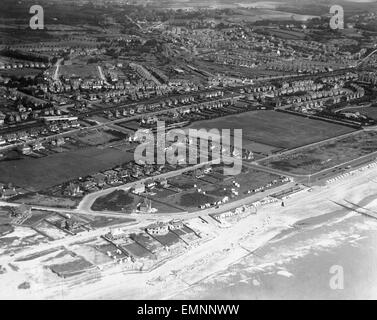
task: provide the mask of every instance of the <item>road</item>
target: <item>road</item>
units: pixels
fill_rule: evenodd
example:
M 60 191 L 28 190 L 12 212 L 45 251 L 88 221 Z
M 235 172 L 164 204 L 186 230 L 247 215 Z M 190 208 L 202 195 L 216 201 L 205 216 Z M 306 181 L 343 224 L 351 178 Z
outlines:
M 28 248 L 16 253 L 12 256 L 0 256 L 0 265 L 10 263 L 16 259 L 43 252 L 52 249 L 70 245 L 77 242 L 93 239 L 101 236 L 109 232 L 112 227 L 102 227 L 97 229 L 84 232 L 58 240 L 51 241 L 47 243 L 40 243 L 39 245 Z M 254 202 L 262 199 L 270 195 L 289 188 L 293 187 L 296 183 L 288 183 L 265 191 L 265 192 L 252 195 L 239 200 L 227 203 L 218 208 L 215 207 L 189 213 L 189 212 L 179 214 L 179 219 L 185 220 L 203 216 L 225 212 Z M 149 225 L 155 221 L 169 221 L 174 218 L 178 218 L 176 214 L 168 214 L 164 213 L 160 214 L 136 214 L 126 215 L 117 213 L 113 213 L 113 216 L 134 218 L 137 222 L 133 223 L 129 222 L 111 226 L 114 227 L 120 227 L 126 231 L 142 229 Z M 108 216 L 110 213 L 96 213 L 90 210 L 87 212 L 80 210 L 71 209 L 66 210 L 64 209 L 33 206 L 33 208 L 61 212 L 86 214 L 102 216 Z M 4 204 L 4 202 L 0 202 L 0 206 Z
M 192 107 L 201 103 L 222 101 L 232 99 L 236 99 L 241 96 L 234 92 L 246 88 L 253 87 L 254 85 L 247 84 L 249 85 L 244 85 L 232 87 L 216 88 L 211 88 L 195 92 L 194 94 L 198 94 L 212 91 L 218 89 L 224 90 L 230 96 L 219 99 L 204 101 L 199 101 L 190 105 L 182 105 L 178 107 L 145 113 L 126 118 L 116 119 L 108 121 L 102 124 L 84 128 L 72 130 L 62 133 L 50 135 L 51 136 L 32 139 L 26 142 L 22 142 L 0 147 L 0 151 L 7 151 L 21 146 L 27 143 L 33 143 L 53 140 L 57 138 L 71 135 L 84 130 L 88 130 L 98 128 L 106 125 L 107 124 L 112 124 L 139 119 L 144 116 L 151 116 L 156 115 L 170 111 L 176 111 L 183 110 L 186 108 Z M 130 102 L 122 105 L 104 106 L 98 109 L 76 114 L 77 116 L 86 118 L 94 115 L 103 114 L 103 112 L 125 108 L 131 108 L 143 104 L 150 104 L 163 100 L 179 97 L 190 96 L 194 93 L 176 93 L 170 95 L 154 97 L 149 99 L 142 100 L 135 102 Z M 330 72 L 326 72 L 314 75 L 300 75 L 294 76 L 290 75 L 288 78 L 300 79 L 307 77 L 321 77 L 328 76 L 353 70 L 355 68 L 349 68 L 347 69 L 338 70 Z M 57 78 L 60 65 L 64 59 L 59 59 L 56 64 L 56 68 L 54 76 Z M 273 79 L 286 79 L 288 76 L 277 76 Z M 257 80 L 267 81 L 271 79 L 264 79 Z M 13 131 L 18 131 L 15 127 Z
M 61 63 L 65 60 L 63 58 L 59 58 L 61 59 L 58 59 L 55 65 L 55 70 L 53 75 L 53 79 L 54 81 L 58 81 L 59 79 L 59 71 Z
M 82 132 L 102 128 L 110 125 L 124 122 L 129 121 L 137 120 L 147 116 L 153 116 L 168 112 L 183 110 L 188 108 L 192 108 L 202 103 L 213 102 L 218 102 L 230 100 L 235 98 L 235 95 L 229 95 L 229 96 L 206 101 L 202 102 L 197 102 L 192 104 L 182 105 L 177 107 L 155 111 L 144 113 L 137 114 L 129 117 L 124 117 L 111 120 L 98 124 L 82 128 L 73 129 L 68 131 L 50 135 L 45 137 L 41 137 L 34 139 L 30 139 L 26 141 L 16 143 L 0 147 L 0 151 L 5 152 L 3 151 L 12 150 L 25 144 L 25 143 L 32 144 L 40 142 L 41 143 L 46 142 L 62 137 L 70 136 Z M 133 103 L 124 105 L 130 107 L 135 107 L 141 103 Z M 117 106 L 117 108 L 121 108 L 121 106 Z

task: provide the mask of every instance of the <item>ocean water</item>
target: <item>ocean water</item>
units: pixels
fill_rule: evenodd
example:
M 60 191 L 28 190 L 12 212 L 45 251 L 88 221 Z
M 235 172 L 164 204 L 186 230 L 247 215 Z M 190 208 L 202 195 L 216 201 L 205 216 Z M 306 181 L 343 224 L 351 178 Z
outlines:
M 350 211 L 345 208 L 334 212 L 302 221 L 290 229 L 283 232 L 263 247 L 222 271 L 202 281 L 174 298 L 184 299 L 377 299 L 377 219 L 370 218 Z M 334 275 L 338 280 L 336 289 L 329 284 L 334 281 Z M 372 199 L 364 199 L 364 205 Z

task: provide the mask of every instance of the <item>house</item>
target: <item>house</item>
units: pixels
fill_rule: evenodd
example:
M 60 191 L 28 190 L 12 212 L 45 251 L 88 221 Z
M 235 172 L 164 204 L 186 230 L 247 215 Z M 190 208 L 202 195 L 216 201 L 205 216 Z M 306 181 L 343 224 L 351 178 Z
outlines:
M 31 153 L 32 152 L 32 148 L 28 145 L 22 145 L 24 146 L 20 147 L 20 152 L 21 150 L 22 154 L 27 155 Z
M 120 228 L 114 228 L 110 230 L 110 232 L 106 235 L 106 239 L 107 238 L 111 240 L 117 240 L 126 238 L 129 236 Z
M 164 188 L 168 187 L 168 183 L 167 179 L 162 179 L 158 181 L 159 186 L 163 188 Z
M 106 175 L 102 173 L 97 173 L 92 176 L 94 180 L 94 181 L 97 185 L 101 187 L 101 186 L 105 185 L 106 177 Z
M 64 138 L 62 137 L 58 138 L 56 141 L 56 145 L 59 146 L 63 145 L 65 142 Z
M 146 187 L 150 189 L 155 187 L 156 183 L 156 182 L 152 180 L 147 182 L 146 183 Z
M 179 230 L 183 228 L 184 226 L 183 222 L 181 220 L 175 219 L 171 221 L 170 221 L 168 226 L 169 230 Z
M 87 180 L 88 181 L 84 181 L 82 184 L 82 188 L 86 190 L 88 190 L 93 188 L 97 185 L 96 184 L 95 182 L 91 180 Z
M 169 228 L 168 224 L 161 222 L 157 222 L 153 224 L 148 226 L 146 229 L 147 233 L 151 235 L 164 235 L 168 233 L 169 232 Z
M 68 186 L 67 185 L 66 192 L 69 194 L 67 195 L 74 196 L 78 196 L 76 195 L 81 194 L 80 186 L 77 184 L 71 182 Z
M 15 188 L 10 188 L 6 189 L 0 190 L 0 196 L 2 199 L 6 199 L 11 198 L 17 195 L 18 195 L 18 194 Z
M 36 151 L 40 150 L 45 149 L 41 142 L 36 142 L 33 146 L 33 150 Z
M 136 194 L 144 193 L 145 191 L 145 184 L 142 182 L 137 182 L 139 183 L 135 184 L 134 188 L 132 188 L 132 192 Z

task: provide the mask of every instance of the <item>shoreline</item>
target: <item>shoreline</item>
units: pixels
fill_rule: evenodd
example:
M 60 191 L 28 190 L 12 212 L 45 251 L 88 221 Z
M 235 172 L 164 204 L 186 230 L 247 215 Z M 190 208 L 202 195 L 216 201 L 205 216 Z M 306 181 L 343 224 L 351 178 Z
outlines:
M 143 287 L 143 283 L 132 287 L 132 278 L 128 290 L 131 291 L 136 290 L 135 294 L 130 296 L 121 285 L 109 290 L 98 285 L 98 291 L 88 295 L 83 295 L 84 299 L 89 298 L 135 299 L 140 298 L 151 299 L 155 298 L 164 299 L 175 296 L 194 286 L 205 279 L 214 276 L 248 255 L 253 251 L 263 247 L 283 232 L 291 229 L 296 224 L 313 217 L 329 217 L 325 221 L 332 218 L 340 212 L 349 212 L 345 209 L 340 209 L 336 204 L 321 202 L 327 210 L 323 211 L 316 206 L 316 211 L 298 214 L 296 210 L 303 211 L 300 207 L 305 202 L 305 198 L 315 198 L 329 194 L 345 195 L 352 193 L 353 197 L 357 197 L 357 203 L 362 203 L 369 197 L 368 204 L 373 203 L 377 196 L 370 187 L 369 180 L 372 172 L 366 171 L 354 177 L 350 177 L 331 186 L 319 187 L 313 192 L 306 194 L 303 200 L 292 198 L 287 201 L 297 207 L 281 221 L 279 216 L 275 216 L 275 225 L 269 224 L 266 229 L 250 236 L 250 228 L 240 237 L 240 224 L 246 225 L 252 217 L 247 217 L 231 228 L 237 232 L 236 237 L 226 237 L 228 241 L 211 253 L 211 244 L 197 247 L 206 252 L 198 255 L 192 250 L 184 254 L 180 258 L 171 260 L 156 270 L 160 273 L 158 281 L 150 274 L 150 279 L 154 284 L 148 293 L 144 292 L 139 296 L 136 289 Z M 272 207 L 264 208 L 257 214 L 260 224 L 262 216 L 277 215 L 279 210 L 290 211 L 290 204 L 283 208 L 272 205 Z M 243 241 L 253 242 L 251 247 L 246 247 L 247 251 L 244 245 L 231 253 L 229 251 L 240 245 L 238 244 Z M 191 263 L 181 263 L 182 258 L 191 258 Z M 348 188 L 350 184 L 357 187 L 359 192 L 351 192 L 354 187 Z M 366 183 L 360 185 L 354 182 L 360 180 L 364 181 L 367 179 Z M 339 191 L 339 185 L 345 188 L 348 192 Z M 223 234 L 232 233 L 224 229 Z M 170 264 L 177 264 L 174 268 Z M 184 267 L 177 272 L 180 266 Z M 315 205 L 319 204 L 315 199 Z M 195 275 L 201 274 L 199 278 Z M 175 284 L 173 289 L 171 283 Z M 221 239 L 217 241 L 221 244 Z M 161 297 L 161 292 L 165 293 Z M 137 279 L 142 281 L 145 279 Z
M 377 203 L 377 194 L 372 184 L 377 177 L 377 172 L 370 170 L 366 170 L 355 176 L 350 176 L 333 184 L 319 187 L 314 187 L 311 192 L 297 195 L 285 201 L 285 207 L 281 207 L 278 202 L 259 209 L 257 215 L 251 215 L 239 221 L 227 229 L 215 228 L 217 236 L 201 245 L 167 261 L 149 272 L 127 274 L 116 268 L 102 273 L 102 277 L 97 281 L 89 283 L 81 283 L 80 286 L 65 285 L 63 280 L 57 280 L 61 286 L 57 284 L 50 284 L 48 288 L 43 287 L 43 281 L 33 289 L 13 292 L 9 295 L 16 299 L 20 298 L 77 299 L 165 299 L 176 296 L 223 271 L 249 255 L 255 254 L 257 250 L 292 231 L 300 224 L 304 226 L 311 221 L 315 224 L 321 224 L 335 217 L 342 212 L 350 213 L 351 209 L 341 208 L 333 200 L 339 201 L 348 200 L 364 206 Z M 37 280 L 43 280 L 43 275 L 36 276 Z

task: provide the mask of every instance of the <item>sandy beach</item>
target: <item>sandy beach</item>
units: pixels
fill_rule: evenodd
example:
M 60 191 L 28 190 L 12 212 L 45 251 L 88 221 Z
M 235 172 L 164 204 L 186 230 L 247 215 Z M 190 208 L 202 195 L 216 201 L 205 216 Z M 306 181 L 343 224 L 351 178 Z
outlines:
M 1 298 L 13 297 L 18 298 L 81 299 L 166 299 L 176 297 L 207 279 L 213 278 L 218 274 L 246 257 L 258 256 L 258 249 L 274 241 L 277 237 L 284 238 L 285 234 L 296 228 L 300 221 L 315 217 L 322 217 L 324 226 L 330 218 L 338 217 L 342 218 L 358 214 L 340 207 L 338 203 L 350 202 L 377 209 L 377 170 L 369 169 L 329 185 L 313 187 L 311 191 L 299 194 L 285 201 L 285 207 L 281 207 L 280 202 L 258 209 L 257 214 L 248 216 L 228 228 L 221 229 L 213 221 L 213 229 L 217 236 L 210 240 L 168 261 L 152 271 L 143 273 L 125 273 L 118 267 L 102 272 L 102 278 L 98 281 L 77 285 L 60 280 L 55 280 L 49 275 L 48 270 L 40 270 L 31 262 L 19 270 L 10 271 L 5 275 L 0 275 L 0 282 L 9 288 L 7 295 Z M 17 289 L 17 285 L 27 280 L 32 284 L 31 289 L 23 290 Z M 46 282 L 51 285 L 46 287 Z

